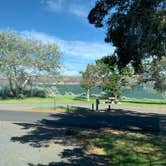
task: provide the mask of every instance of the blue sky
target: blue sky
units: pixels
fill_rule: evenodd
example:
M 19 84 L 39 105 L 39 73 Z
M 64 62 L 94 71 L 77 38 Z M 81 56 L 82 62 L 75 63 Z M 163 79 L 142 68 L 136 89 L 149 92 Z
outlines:
M 104 39 L 105 33 L 103 29 L 97 29 L 92 25 L 88 23 L 87 16 L 90 10 L 95 4 L 96 0 L 0 0 L 1 3 L 0 8 L 0 18 L 1 22 L 0 27 L 1 30 L 14 30 L 20 33 L 25 36 L 45 42 L 52 42 L 58 44 L 58 45 L 63 53 L 62 61 L 66 67 L 62 72 L 63 75 L 78 75 L 79 71 L 85 69 L 88 63 L 94 63 L 96 59 L 98 59 L 113 52 L 113 47 L 109 44 L 104 43 Z

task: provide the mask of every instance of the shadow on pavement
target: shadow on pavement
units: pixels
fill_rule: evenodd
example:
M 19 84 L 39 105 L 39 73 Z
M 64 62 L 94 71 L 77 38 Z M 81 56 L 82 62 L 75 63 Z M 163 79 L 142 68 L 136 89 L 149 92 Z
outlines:
M 127 131 L 146 134 L 149 135 L 158 135 L 160 132 L 160 118 L 162 117 L 165 119 L 165 115 L 149 114 L 138 113 L 133 111 L 127 111 L 118 109 L 118 110 L 114 109 L 109 113 L 98 113 L 94 112 L 84 113 L 77 113 L 55 114 L 51 114 L 52 120 L 48 119 L 43 119 L 35 124 L 19 123 L 14 123 L 22 127 L 23 130 L 32 129 L 31 131 L 28 131 L 28 133 L 22 136 L 16 137 L 12 137 L 10 141 L 17 141 L 23 144 L 28 143 L 34 147 L 44 147 L 49 146 L 49 141 L 60 140 L 62 144 L 70 145 L 74 144 L 79 145 L 79 141 L 74 137 L 81 131 L 94 130 L 99 132 L 103 129 L 115 129 L 119 131 Z M 80 148 L 76 148 L 73 150 L 66 150 L 61 154 L 61 158 L 69 158 L 69 163 L 60 162 L 60 163 L 55 162 L 51 162 L 48 166 L 77 166 L 81 165 L 92 166 L 101 166 L 108 165 L 108 162 L 106 156 L 102 156 L 90 154 L 88 154 L 84 151 L 84 147 L 80 144 Z M 35 165 L 29 162 L 29 166 L 47 166 L 40 164 Z M 162 126 L 166 124 L 165 120 Z
M 106 157 L 98 156 L 100 155 L 85 154 L 82 149 L 83 148 L 76 148 L 73 150 L 63 150 L 65 151 L 61 154 L 61 158 L 69 158 L 69 159 L 67 163 L 65 162 L 52 162 L 47 165 L 43 164 L 36 164 L 38 165 L 30 163 L 29 162 L 28 166 L 105 166 L 109 165 L 107 160 Z

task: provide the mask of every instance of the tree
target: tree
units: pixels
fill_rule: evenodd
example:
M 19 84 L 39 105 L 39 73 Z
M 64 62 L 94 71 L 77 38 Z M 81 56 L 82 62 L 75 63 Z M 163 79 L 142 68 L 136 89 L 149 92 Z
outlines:
M 140 83 L 144 83 L 145 85 L 150 84 L 153 88 L 154 89 L 160 93 L 161 93 L 164 98 L 166 98 L 166 57 L 162 57 L 161 59 L 152 59 L 154 60 L 149 59 L 148 61 L 144 61 L 144 72 L 141 76 L 140 79 Z
M 61 53 L 58 47 L 54 44 L 44 44 L 41 42 L 27 39 L 20 36 L 17 33 L 13 32 L 0 32 L 0 67 L 1 75 L 2 75 L 8 79 L 11 92 L 14 97 L 19 97 L 17 98 L 23 97 L 23 93 L 28 84 L 32 84 L 32 80 L 31 78 L 32 76 L 45 75 L 53 75 L 57 74 L 60 67 L 60 59 Z
M 134 72 L 132 68 L 128 66 L 124 68 L 120 71 L 119 72 L 118 67 L 116 64 L 112 65 L 113 63 L 114 58 L 112 57 L 107 56 L 102 58 L 101 59 L 96 61 L 96 75 L 97 79 L 96 79 L 98 83 L 106 93 L 108 97 L 115 97 L 115 101 L 116 100 L 120 97 L 122 92 L 126 90 L 129 90 L 132 86 L 136 84 L 137 80 L 137 78 L 134 74 Z M 107 63 L 108 62 L 110 63 Z
M 95 69 L 93 65 L 88 64 L 85 71 L 82 71 L 80 72 L 82 76 L 82 79 L 80 83 L 81 87 L 82 87 L 87 90 L 87 99 L 89 102 L 90 96 L 90 94 L 92 89 L 95 85 Z
M 88 18 L 90 23 L 95 25 L 95 26 L 100 28 L 105 26 L 106 30 L 106 35 L 105 42 L 112 42 L 116 48 L 115 53 L 115 60 L 120 70 L 128 64 L 132 64 L 136 72 L 142 72 L 142 59 L 151 57 L 153 59 L 154 57 L 159 58 L 166 55 L 166 0 L 98 0 L 94 8 L 90 12 Z

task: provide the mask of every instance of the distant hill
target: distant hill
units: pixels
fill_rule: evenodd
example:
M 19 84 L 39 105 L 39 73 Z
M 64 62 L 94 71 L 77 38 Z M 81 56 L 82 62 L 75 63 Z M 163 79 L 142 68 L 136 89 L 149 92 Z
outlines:
M 33 77 L 32 79 L 34 84 L 54 84 L 52 85 L 57 84 L 72 84 L 70 85 L 80 84 L 81 78 L 80 76 L 58 76 L 54 77 L 48 76 L 39 76 L 37 77 Z M 6 78 L 2 78 L 1 76 L 0 81 L 1 86 L 3 84 L 9 83 L 8 82 Z

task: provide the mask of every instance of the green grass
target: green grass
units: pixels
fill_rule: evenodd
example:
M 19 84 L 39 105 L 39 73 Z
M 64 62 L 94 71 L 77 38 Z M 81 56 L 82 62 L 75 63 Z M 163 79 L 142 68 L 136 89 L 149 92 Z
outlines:
M 101 133 L 94 133 L 88 133 L 80 135 L 80 138 L 82 138 L 92 146 L 98 148 L 103 149 L 106 155 L 109 159 L 110 165 L 117 166 L 150 166 L 148 165 L 155 166 L 164 166 L 166 163 L 166 157 L 165 159 L 166 151 L 166 137 L 156 136 L 147 136 L 142 134 L 120 133 L 105 133 L 99 132 Z
M 70 96 L 68 95 L 62 96 L 64 95 L 58 95 L 54 98 L 34 98 L 16 99 L 0 99 L 0 103 L 54 103 L 54 102 L 58 104 L 58 103 L 69 104 L 90 104 L 95 103 L 95 98 L 90 99 L 89 103 L 86 98 L 79 98 L 78 96 L 74 95 Z M 137 107 L 152 108 L 152 107 L 157 108 L 166 108 L 166 102 L 164 100 L 158 99 L 138 99 L 131 98 L 127 99 L 123 99 L 120 103 L 121 103 L 120 105 Z M 104 100 L 100 100 L 100 103 L 104 103 Z
M 36 107 L 32 109 L 36 110 L 45 111 L 45 110 L 52 111 L 56 111 L 54 112 L 58 111 L 59 113 L 59 111 L 73 113 L 85 113 L 89 112 L 89 109 L 76 107 L 68 106 L 69 107 L 65 106 L 67 107 L 61 106 L 55 106 L 57 107 L 51 106 L 46 107 L 48 106 L 44 107 Z
M 64 95 L 66 96 L 60 95 L 58 95 L 54 98 L 36 98 L 38 97 L 34 98 L 36 97 L 21 99 L 0 99 L 0 103 L 51 103 L 55 102 L 57 103 L 72 104 L 88 104 L 88 103 L 90 104 L 95 102 L 95 99 L 91 99 L 89 102 L 85 99 L 76 98 L 78 97 L 73 95 L 72 96 Z
M 153 108 L 151 107 L 162 108 L 166 108 L 166 101 L 159 99 L 137 99 L 132 98 L 128 99 L 123 99 L 121 102 L 122 105 L 127 106 L 141 107 L 145 107 L 146 109 L 146 107 Z

